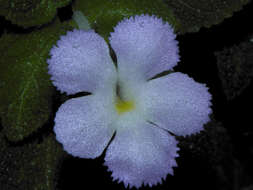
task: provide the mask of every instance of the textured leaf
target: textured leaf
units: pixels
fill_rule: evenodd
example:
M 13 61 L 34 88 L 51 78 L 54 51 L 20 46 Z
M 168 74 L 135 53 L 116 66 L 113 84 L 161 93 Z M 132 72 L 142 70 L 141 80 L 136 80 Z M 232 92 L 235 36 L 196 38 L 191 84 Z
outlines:
M 221 80 L 223 89 L 228 100 L 232 100 L 233 99 L 242 93 L 245 88 L 247 88 L 252 80 L 253 74 L 253 43 L 249 41 L 245 42 L 243 42 L 237 46 L 233 46 L 229 48 L 225 48 L 225 49 L 219 52 L 216 52 L 217 62 L 219 72 L 219 76 Z
M 47 121 L 50 114 L 51 104 L 51 100 L 53 88 L 49 75 L 47 73 L 47 65 L 46 61 L 49 51 L 54 43 L 56 42 L 60 35 L 64 33 L 66 30 L 70 30 L 72 27 L 67 24 L 63 25 L 59 23 L 28 34 L 22 34 L 18 35 L 12 34 L 4 34 L 0 41 L 0 114 L 4 128 L 4 132 L 9 140 L 14 141 L 22 140 L 22 139 L 38 129 L 40 127 Z
M 93 28 L 101 35 L 107 40 L 109 33 L 113 31 L 113 27 L 121 20 L 126 17 L 137 15 L 145 14 L 154 15 L 161 17 L 166 21 L 173 25 L 176 30 L 178 26 L 177 20 L 174 17 L 169 11 L 166 5 L 160 0 L 133 0 L 129 1 L 123 0 L 91 0 L 93 1 L 85 0 L 76 0 L 73 5 L 73 9 L 76 10 L 82 11 L 83 13 L 88 19 L 92 28 Z
M 0 0 L 0 15 L 4 15 L 6 19 L 11 21 L 12 23 L 25 27 L 29 27 L 37 25 L 41 25 L 45 24 L 49 22 L 55 17 L 57 12 L 57 8 L 64 6 L 71 2 L 71 0 L 10 0 Z
M 247 4 L 250 0 L 164 0 L 169 7 L 180 21 L 181 26 L 180 29 L 180 33 L 192 32 L 196 32 L 202 27 L 209 27 L 215 24 L 221 23 L 224 19 L 233 15 L 233 12 L 237 11 L 241 9 L 243 5 Z
M 0 164 L 0 186 L 1 190 L 55 190 L 56 173 L 59 166 L 62 160 L 66 154 L 63 150 L 59 143 L 57 143 L 54 136 L 52 135 L 43 138 L 42 143 L 37 140 L 35 142 L 26 144 L 22 146 L 13 145 L 9 145 L 4 139 L 2 134 L 0 134 L 0 155 L 1 159 Z

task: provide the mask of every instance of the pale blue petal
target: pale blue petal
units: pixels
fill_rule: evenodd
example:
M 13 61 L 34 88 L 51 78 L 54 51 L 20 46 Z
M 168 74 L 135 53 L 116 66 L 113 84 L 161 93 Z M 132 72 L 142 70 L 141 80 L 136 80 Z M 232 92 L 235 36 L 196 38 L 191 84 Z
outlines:
M 173 73 L 163 77 L 148 81 L 141 91 L 137 101 L 140 103 L 142 108 L 147 111 L 147 116 L 150 121 L 165 129 L 178 135 L 187 135 L 198 132 L 203 129 L 203 125 L 207 123 L 210 119 L 209 116 L 212 112 L 211 107 L 211 95 L 208 91 L 208 89 L 205 84 L 201 84 L 196 82 L 185 74 L 177 72 L 178 73 Z
M 53 47 L 50 52 L 51 58 L 47 60 L 49 70 L 49 74 L 52 75 L 51 79 L 53 83 L 61 92 L 65 92 L 68 94 L 73 94 L 84 91 L 95 92 L 96 90 L 105 86 L 109 83 L 115 82 L 116 78 L 116 70 L 114 65 L 110 57 L 109 53 L 109 49 L 106 43 L 102 37 L 97 34 L 92 30 L 86 31 L 80 30 L 70 31 L 65 35 L 61 37 L 56 46 Z
M 118 126 L 115 138 L 109 146 L 105 158 L 105 164 L 112 173 L 113 179 L 124 183 L 125 187 L 133 187 L 139 188 L 142 184 L 152 186 L 162 182 L 162 179 L 166 179 L 167 174 L 173 175 L 173 167 L 177 166 L 175 159 L 178 155 L 177 152 L 180 148 L 177 148 L 177 142 L 174 137 L 165 131 L 151 125 L 143 120 L 135 121 L 131 123 L 130 121 L 126 122 L 118 122 L 122 124 Z
M 56 139 L 63 145 L 64 150 L 73 155 L 78 157 L 85 158 L 95 158 L 101 154 L 111 138 L 115 130 L 112 124 L 115 119 L 116 115 L 113 108 L 112 100 L 112 96 L 107 94 L 103 95 L 97 95 L 83 96 L 85 97 L 71 99 L 62 104 L 56 114 L 55 121 L 54 131 L 56 135 Z
M 178 43 L 175 39 L 176 36 L 171 25 L 154 16 L 142 15 L 129 18 L 122 21 L 114 28 L 114 32 L 111 32 L 110 43 L 117 56 L 119 75 L 123 81 L 128 80 L 134 78 L 138 80 L 144 79 L 148 79 L 161 72 L 172 69 L 176 65 L 179 60 L 178 49 Z

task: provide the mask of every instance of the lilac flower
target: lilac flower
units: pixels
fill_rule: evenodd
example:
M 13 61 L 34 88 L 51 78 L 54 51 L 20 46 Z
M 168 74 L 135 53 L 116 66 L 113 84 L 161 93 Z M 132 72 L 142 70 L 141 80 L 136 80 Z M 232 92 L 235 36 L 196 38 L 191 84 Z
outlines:
M 62 92 L 73 94 L 84 91 L 92 92 L 91 95 L 68 100 L 61 106 L 56 114 L 54 131 L 57 139 L 68 153 L 81 158 L 94 158 L 100 156 L 115 132 L 115 137 L 108 147 L 105 157 L 105 164 L 112 173 L 112 179 L 121 181 L 127 186 L 139 188 L 142 184 L 151 186 L 161 182 L 169 174 L 173 175 L 173 167 L 177 166 L 175 159 L 178 155 L 177 141 L 168 131 L 176 135 L 186 135 L 196 133 L 203 129 L 203 125 L 208 122 L 211 111 L 211 97 L 206 86 L 196 82 L 185 74 L 177 72 L 158 78 L 150 80 L 153 76 L 167 70 L 172 70 L 179 60 L 177 42 L 171 26 L 155 16 L 142 15 L 125 19 L 116 26 L 109 39 L 110 44 L 117 56 L 117 68 L 115 67 L 109 54 L 109 49 L 105 41 L 92 30 L 87 31 L 81 30 L 74 30 L 61 37 L 50 53 L 52 57 L 48 60 L 49 72 L 52 76 L 53 84 Z

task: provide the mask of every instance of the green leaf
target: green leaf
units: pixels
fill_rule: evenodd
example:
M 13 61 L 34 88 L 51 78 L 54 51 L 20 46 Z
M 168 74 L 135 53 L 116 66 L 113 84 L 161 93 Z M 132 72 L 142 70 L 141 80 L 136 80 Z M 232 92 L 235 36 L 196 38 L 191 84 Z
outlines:
M 56 142 L 54 135 L 50 135 L 46 137 L 43 137 L 42 141 L 36 140 L 33 142 L 28 143 L 24 145 L 17 145 L 13 146 L 6 142 L 1 133 L 0 135 L 0 155 L 1 159 L 0 166 L 0 172 L 1 176 L 0 181 L 0 185 L 1 189 L 18 190 L 55 190 L 56 185 L 56 176 L 57 170 L 63 160 L 67 155 L 63 150 L 60 144 Z
M 113 27 L 120 21 L 124 18 L 144 14 L 155 15 L 163 18 L 163 20 L 168 22 L 173 25 L 176 30 L 179 26 L 177 21 L 173 15 L 162 1 L 163 0 L 103 0 L 91 0 L 93 1 L 85 0 L 76 0 L 73 4 L 73 10 L 77 11 L 81 11 L 88 19 L 92 28 L 102 36 L 108 41 L 109 34 L 113 31 Z
M 50 77 L 47 73 L 47 66 L 46 59 L 48 58 L 48 54 L 51 48 L 56 42 L 61 34 L 63 34 L 68 30 L 72 29 L 71 24 L 63 24 L 57 23 L 40 30 L 35 31 L 29 34 L 4 34 L 0 41 L 0 116 L 2 120 L 2 124 L 4 127 L 4 132 L 9 140 L 14 141 L 18 141 L 29 135 L 43 125 L 48 120 L 51 110 L 51 100 L 54 89 L 50 80 Z
M 57 8 L 64 6 L 71 2 L 71 0 L 10 0 L 0 0 L 0 15 L 4 15 L 6 19 L 11 21 L 13 23 L 24 27 L 39 26 L 48 23 L 55 17 L 57 12 Z
M 213 25 L 221 23 L 224 19 L 232 16 L 235 11 L 242 9 L 243 5 L 247 4 L 250 0 L 186 0 L 164 0 L 168 6 L 174 13 L 180 21 L 180 33 L 193 32 L 198 32 L 201 27 L 205 27 L 209 28 Z

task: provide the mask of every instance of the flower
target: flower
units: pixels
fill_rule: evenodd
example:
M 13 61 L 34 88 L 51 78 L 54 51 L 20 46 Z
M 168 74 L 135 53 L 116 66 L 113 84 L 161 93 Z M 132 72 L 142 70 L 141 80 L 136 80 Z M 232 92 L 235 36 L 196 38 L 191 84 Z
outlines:
M 211 111 L 211 96 L 206 86 L 196 82 L 185 74 L 177 72 L 158 78 L 153 79 L 154 76 L 166 70 L 172 70 L 179 60 L 177 42 L 171 26 L 155 16 L 141 15 L 122 20 L 114 29 L 109 39 L 112 48 L 115 52 L 117 57 L 117 68 L 113 63 L 109 53 L 109 49 L 105 41 L 92 30 L 87 31 L 81 30 L 74 30 L 61 37 L 56 46 L 51 49 L 51 57 L 48 61 L 49 67 L 49 72 L 52 76 L 53 84 L 62 92 L 73 94 L 84 91 L 91 92 L 91 95 L 67 100 L 56 113 L 54 130 L 57 139 L 68 153 L 83 158 L 94 158 L 99 157 L 116 131 L 115 137 L 109 145 L 105 157 L 105 164 L 112 173 L 113 179 L 121 181 L 127 186 L 139 188 L 142 184 L 151 186 L 161 182 L 169 174 L 173 175 L 173 167 L 177 166 L 175 159 L 178 155 L 177 141 L 170 133 L 177 135 L 186 135 L 198 132 L 203 129 L 203 125 L 208 122 Z

